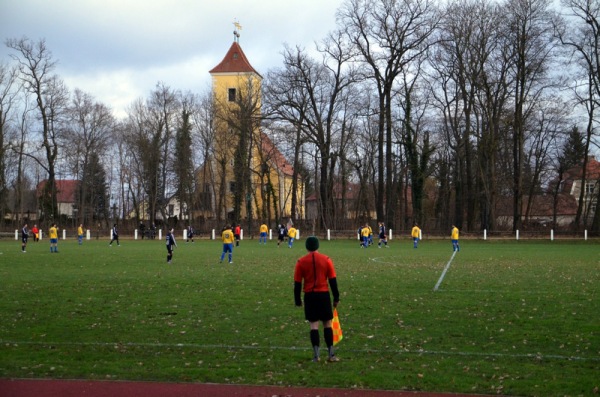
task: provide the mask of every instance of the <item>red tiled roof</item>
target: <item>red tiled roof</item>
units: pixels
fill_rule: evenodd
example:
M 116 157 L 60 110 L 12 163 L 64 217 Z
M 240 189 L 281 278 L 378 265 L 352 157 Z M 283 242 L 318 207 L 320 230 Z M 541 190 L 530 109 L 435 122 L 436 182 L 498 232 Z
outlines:
M 57 196 L 57 203 L 75 203 L 76 193 L 79 181 L 75 180 L 56 180 Z M 37 192 L 39 196 L 43 190 L 48 180 L 42 180 L 37 186 Z
M 592 156 L 590 156 L 587 163 L 586 168 L 586 180 L 595 180 L 600 179 L 600 163 Z M 567 176 L 563 179 L 567 179 L 576 180 L 581 179 L 582 175 L 583 167 L 583 163 L 582 163 L 570 169 L 566 172 Z
M 265 133 L 261 132 L 260 139 L 261 148 L 262 152 L 277 167 L 278 171 L 288 176 L 293 176 L 293 167 L 287 161 L 281 152 L 276 147 L 271 140 Z
M 223 59 L 219 64 L 209 71 L 210 74 L 221 73 L 255 73 L 261 77 L 259 73 L 251 66 L 240 45 L 236 42 L 234 42 Z

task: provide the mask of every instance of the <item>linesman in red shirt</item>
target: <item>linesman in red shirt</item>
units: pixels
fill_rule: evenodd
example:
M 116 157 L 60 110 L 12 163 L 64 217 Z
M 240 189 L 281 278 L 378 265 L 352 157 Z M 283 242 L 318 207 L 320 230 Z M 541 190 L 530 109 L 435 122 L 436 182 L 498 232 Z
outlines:
M 308 253 L 297 261 L 294 273 L 294 296 L 296 306 L 302 307 L 301 291 L 304 290 L 304 306 L 305 318 L 310 322 L 310 338 L 314 353 L 313 362 L 319 361 L 320 338 L 319 333 L 319 320 L 323 323 L 324 338 L 328 349 L 328 361 L 333 362 L 340 360 L 334 355 L 332 326 L 333 312 L 329 288 L 330 286 L 333 297 L 333 307 L 337 307 L 339 300 L 339 294 L 335 270 L 332 260 L 327 256 L 318 252 L 319 242 L 318 237 L 312 236 L 307 238 L 305 245 Z

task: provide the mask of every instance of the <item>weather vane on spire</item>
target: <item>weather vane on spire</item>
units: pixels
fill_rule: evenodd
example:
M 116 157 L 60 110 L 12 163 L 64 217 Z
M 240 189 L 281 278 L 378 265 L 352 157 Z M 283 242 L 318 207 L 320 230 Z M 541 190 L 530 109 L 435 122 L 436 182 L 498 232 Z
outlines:
M 235 28 L 233 33 L 234 35 L 234 41 L 238 42 L 239 43 L 240 34 L 239 31 L 242 30 L 242 27 L 236 18 L 233 23 Z

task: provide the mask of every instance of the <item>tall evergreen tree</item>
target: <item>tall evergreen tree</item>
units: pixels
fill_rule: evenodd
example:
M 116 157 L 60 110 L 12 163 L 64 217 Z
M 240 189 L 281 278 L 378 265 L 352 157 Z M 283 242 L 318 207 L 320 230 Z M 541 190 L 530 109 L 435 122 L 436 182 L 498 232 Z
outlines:
M 558 198 L 566 171 L 578 164 L 581 164 L 586 152 L 585 138 L 582 132 L 575 126 L 570 130 L 567 138 L 561 151 L 558 155 L 556 161 L 556 181 L 552 187 L 553 205 L 553 224 L 557 225 Z
M 585 137 L 583 133 L 575 126 L 570 130 L 566 141 L 565 142 L 563 151 L 561 155 L 559 155 L 559 160 L 565 171 L 566 170 L 582 162 L 586 154 Z
M 178 219 L 183 219 L 184 209 L 187 208 L 187 212 L 191 218 L 193 203 L 194 181 L 194 168 L 192 158 L 192 126 L 190 122 L 191 112 L 185 108 L 182 112 L 181 126 L 176 130 L 175 145 L 175 155 L 173 167 L 176 181 L 176 196 L 180 203 L 181 212 Z
M 89 224 L 96 221 L 104 220 L 108 218 L 109 205 L 107 191 L 106 173 L 101 164 L 100 159 L 97 153 L 91 152 L 87 163 L 84 167 L 82 180 L 80 184 L 78 193 L 82 207 L 82 220 L 84 224 Z

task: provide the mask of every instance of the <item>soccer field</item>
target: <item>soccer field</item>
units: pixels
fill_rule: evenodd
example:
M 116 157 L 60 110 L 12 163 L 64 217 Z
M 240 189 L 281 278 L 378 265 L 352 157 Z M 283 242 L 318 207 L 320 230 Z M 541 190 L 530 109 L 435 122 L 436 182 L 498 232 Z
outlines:
M 321 252 L 330 256 L 335 263 L 341 296 L 339 311 L 344 337 L 337 347 L 338 363 L 312 363 L 308 325 L 293 300 L 293 270 L 296 259 L 305 253 L 304 240 L 296 241 L 293 248 L 278 247 L 274 241 L 262 246 L 255 240 L 245 240 L 234 250 L 233 264 L 219 263 L 221 245 L 218 241 L 198 240 L 193 244 L 180 241 L 169 266 L 163 240 L 121 240 L 121 246 L 108 247 L 108 240 L 90 240 L 79 246 L 75 240 L 59 241 L 59 253 L 50 253 L 48 240 L 28 245 L 26 254 L 20 253 L 20 241 L 0 240 L 0 377 L 137 380 L 314 386 L 542 396 L 588 396 L 597 394 L 600 383 L 600 246 L 597 241 L 464 241 L 441 281 L 440 277 L 453 254 L 450 241 L 421 241 L 417 250 L 410 240 L 393 240 L 388 249 L 360 249 L 357 241 L 321 241 Z

